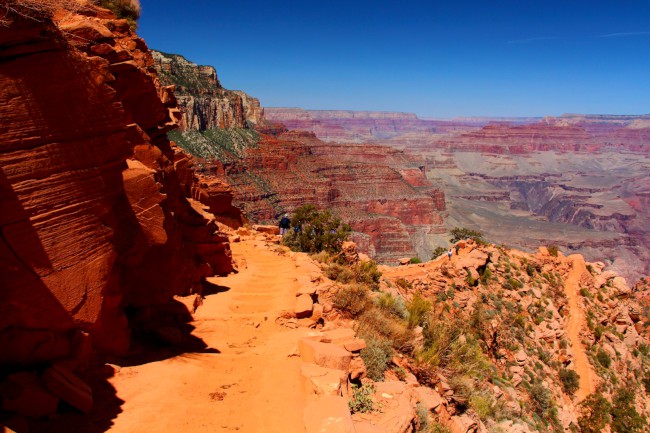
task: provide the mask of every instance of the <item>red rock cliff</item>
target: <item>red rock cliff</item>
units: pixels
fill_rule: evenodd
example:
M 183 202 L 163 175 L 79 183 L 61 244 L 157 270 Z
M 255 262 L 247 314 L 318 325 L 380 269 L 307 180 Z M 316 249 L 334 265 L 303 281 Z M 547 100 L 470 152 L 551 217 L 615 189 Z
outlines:
M 182 172 L 186 182 L 182 184 L 174 163 L 183 158 L 165 137 L 178 115 L 171 89 L 160 87 L 146 43 L 131 33 L 126 20 L 118 20 L 106 10 L 88 6 L 80 15 L 67 13 L 37 21 L 13 15 L 10 27 L 0 27 L 0 182 L 0 262 L 2 266 L 2 288 L 0 295 L 0 365 L 39 363 L 72 356 L 82 331 L 88 332 L 96 350 L 109 354 L 122 353 L 129 347 L 130 317 L 151 317 L 152 307 L 169 302 L 173 295 L 200 292 L 204 277 L 232 271 L 228 238 L 218 230 L 211 215 L 205 213 L 199 203 L 186 199 L 183 192 L 191 187 L 191 175 Z M 135 313 L 127 319 L 126 310 Z
M 182 130 L 194 129 L 199 130 L 218 128 L 244 128 L 250 124 L 257 125 L 262 123 L 264 113 L 259 100 L 241 91 L 226 90 L 219 82 L 215 68 L 211 66 L 198 65 L 189 61 L 180 55 L 163 53 L 153 50 L 154 65 L 164 85 L 173 85 L 181 113 L 180 126 Z

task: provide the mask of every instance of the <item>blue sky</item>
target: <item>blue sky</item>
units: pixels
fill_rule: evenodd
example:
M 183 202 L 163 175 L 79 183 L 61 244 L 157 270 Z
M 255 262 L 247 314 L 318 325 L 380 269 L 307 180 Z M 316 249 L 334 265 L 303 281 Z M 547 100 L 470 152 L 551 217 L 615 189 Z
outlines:
M 299 1 L 143 0 L 138 32 L 151 48 L 181 54 L 195 63 L 214 65 L 225 88 L 243 90 L 261 100 L 263 106 L 287 106 L 317 109 L 412 111 L 423 117 L 488 116 L 540 116 L 567 113 L 650 114 L 650 0 L 586 1 L 470 1 L 442 2 L 330 0 L 326 2 Z

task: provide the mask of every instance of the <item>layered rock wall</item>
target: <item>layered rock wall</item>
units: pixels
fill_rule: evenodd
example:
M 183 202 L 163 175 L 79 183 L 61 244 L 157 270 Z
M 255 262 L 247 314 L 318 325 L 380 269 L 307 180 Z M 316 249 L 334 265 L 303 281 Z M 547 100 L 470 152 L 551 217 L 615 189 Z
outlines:
M 262 123 L 264 113 L 259 100 L 241 91 L 233 91 L 225 89 L 219 81 L 214 67 L 198 65 L 190 62 L 180 55 L 163 53 L 156 51 L 152 51 L 155 67 L 164 85 L 173 85 L 181 113 L 180 126 L 182 130 L 194 129 L 200 131 L 217 128 L 244 128 Z
M 0 299 L 0 365 L 40 363 L 73 356 L 81 333 L 99 353 L 118 354 L 127 351 L 134 316 L 146 321 L 155 306 L 169 302 L 173 295 L 201 292 L 204 277 L 233 270 L 227 237 L 218 230 L 213 217 L 205 212 L 200 204 L 185 198 L 184 193 L 190 186 L 175 169 L 175 150 L 165 136 L 179 115 L 170 89 L 161 87 L 152 68 L 154 62 L 144 42 L 132 34 L 126 20 L 117 20 L 108 10 L 87 6 L 80 15 L 67 13 L 32 20 L 15 15 L 9 27 L 0 27 L 0 115 L 4 121 L 0 131 L 0 260 L 4 274 Z

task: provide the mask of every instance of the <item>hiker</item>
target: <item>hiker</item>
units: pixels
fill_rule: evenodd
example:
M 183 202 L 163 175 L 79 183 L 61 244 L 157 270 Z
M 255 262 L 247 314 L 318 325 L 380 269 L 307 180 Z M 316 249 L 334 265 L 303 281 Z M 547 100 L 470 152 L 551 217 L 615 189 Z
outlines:
M 297 234 L 302 233 L 302 227 L 299 223 L 293 227 L 294 233 L 295 235 L 299 235 Z
M 451 260 L 453 254 L 452 249 L 451 247 L 450 247 L 447 253 L 449 260 Z
M 456 255 L 459 255 L 459 252 L 460 246 L 461 245 L 457 244 L 455 246 L 455 251 Z
M 288 214 L 284 214 L 283 218 L 280 220 L 279 225 L 280 231 L 280 235 L 285 235 L 290 227 L 291 225 L 289 217 L 288 219 Z

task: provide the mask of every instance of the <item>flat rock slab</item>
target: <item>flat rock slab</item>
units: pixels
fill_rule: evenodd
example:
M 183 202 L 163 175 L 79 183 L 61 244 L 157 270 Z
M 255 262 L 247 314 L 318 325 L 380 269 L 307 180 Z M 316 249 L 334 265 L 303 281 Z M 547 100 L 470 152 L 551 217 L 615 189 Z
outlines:
M 305 408 L 304 415 L 305 429 L 306 433 L 356 433 L 351 417 L 348 405 L 347 399 L 337 396 L 323 396 L 310 404 Z
M 299 353 L 303 361 L 312 363 L 323 367 L 341 370 L 348 372 L 352 356 L 351 353 L 337 345 L 319 342 L 303 338 L 298 341 L 298 347 Z
M 342 328 L 333 329 L 322 333 L 322 341 L 337 344 L 342 344 L 346 342 L 354 340 L 356 334 L 354 330 L 350 328 Z
M 430 388 L 421 386 L 414 388 L 415 393 L 419 400 L 419 403 L 430 411 L 436 411 L 434 410 L 446 401 L 434 390 Z
M 340 396 L 342 384 L 346 382 L 347 377 L 347 373 L 341 370 L 326 368 L 308 363 L 303 363 L 301 366 L 301 375 L 305 378 L 307 390 L 319 395 Z

